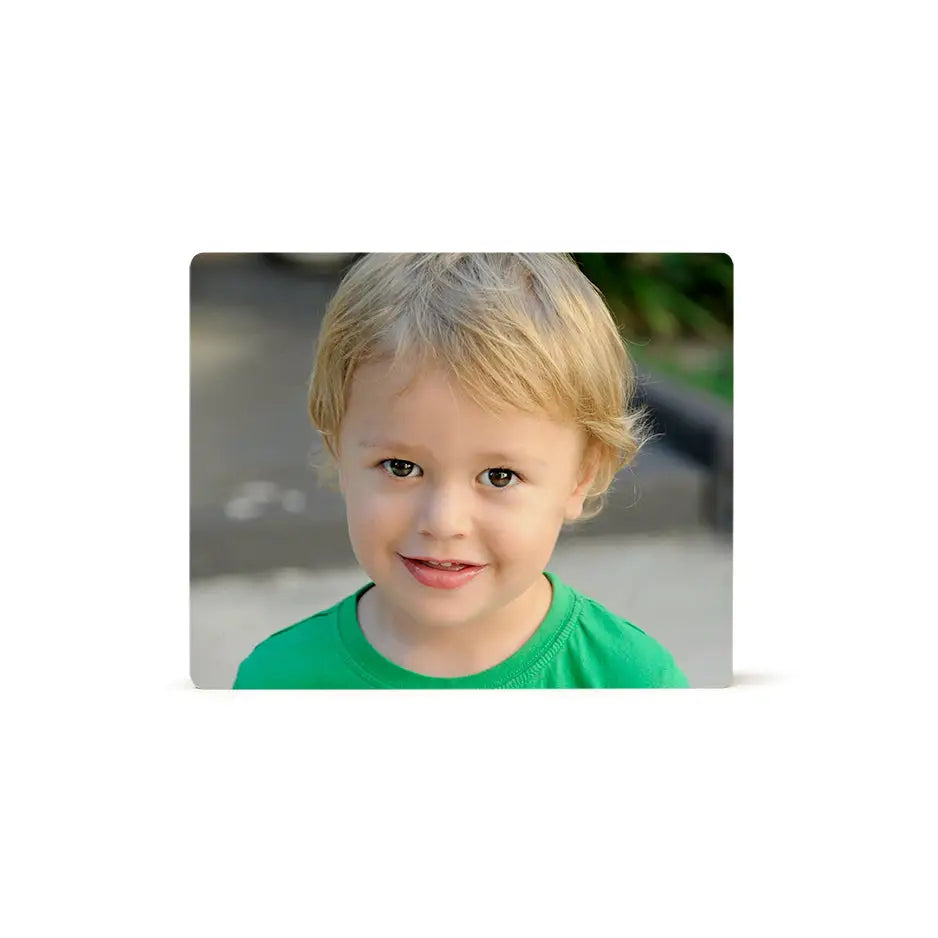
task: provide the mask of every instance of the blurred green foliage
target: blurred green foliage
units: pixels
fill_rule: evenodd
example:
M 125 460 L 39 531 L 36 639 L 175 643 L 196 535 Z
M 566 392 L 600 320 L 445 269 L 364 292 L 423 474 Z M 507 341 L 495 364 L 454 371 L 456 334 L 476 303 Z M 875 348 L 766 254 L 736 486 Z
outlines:
M 731 401 L 733 394 L 733 264 L 729 255 L 712 253 L 573 253 L 574 258 L 584 273 L 602 293 L 636 359 L 692 386 Z
M 733 325 L 732 300 L 732 262 L 728 254 L 690 253 L 581 253 L 573 255 L 582 270 L 601 292 L 630 340 L 657 339 L 661 340 L 698 339 L 721 342 L 731 338 Z

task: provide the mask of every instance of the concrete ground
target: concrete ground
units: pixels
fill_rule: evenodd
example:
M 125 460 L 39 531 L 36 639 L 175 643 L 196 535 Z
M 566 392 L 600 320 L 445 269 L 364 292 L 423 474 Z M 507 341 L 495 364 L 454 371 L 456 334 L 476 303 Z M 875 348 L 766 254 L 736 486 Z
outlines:
M 704 531 L 675 534 L 579 537 L 559 544 L 548 568 L 570 584 L 646 631 L 671 651 L 693 687 L 726 687 L 732 682 L 732 550 L 729 541 Z M 223 576 L 197 580 L 191 586 L 191 678 L 201 688 L 230 688 L 238 665 L 256 644 L 274 632 L 336 603 L 369 580 L 357 565 L 317 571 L 286 568 L 261 574 Z

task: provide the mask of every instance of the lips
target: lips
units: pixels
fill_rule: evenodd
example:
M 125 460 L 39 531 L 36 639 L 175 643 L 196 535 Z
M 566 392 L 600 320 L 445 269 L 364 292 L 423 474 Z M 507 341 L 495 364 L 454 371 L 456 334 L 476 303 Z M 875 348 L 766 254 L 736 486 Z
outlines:
M 426 587 L 445 590 L 454 590 L 465 585 L 485 571 L 487 565 L 464 564 L 460 567 L 444 568 L 429 565 L 420 558 L 409 558 L 399 554 L 403 564 L 417 582 Z

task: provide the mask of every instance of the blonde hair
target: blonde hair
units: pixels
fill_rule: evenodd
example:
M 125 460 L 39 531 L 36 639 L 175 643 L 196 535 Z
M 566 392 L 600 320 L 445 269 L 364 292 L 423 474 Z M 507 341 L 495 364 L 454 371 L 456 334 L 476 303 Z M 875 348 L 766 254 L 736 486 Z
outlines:
M 633 461 L 646 436 L 642 412 L 633 409 L 634 373 L 624 342 L 602 297 L 568 254 L 455 253 L 451 254 L 368 254 L 347 272 L 325 313 L 309 387 L 308 404 L 311 422 L 321 435 L 332 461 L 320 466 L 320 480 L 334 482 L 338 438 L 353 376 L 360 365 L 377 360 L 391 360 L 392 368 L 403 367 L 416 378 L 424 365 L 443 366 L 479 407 L 497 412 L 513 408 L 572 421 L 587 433 L 585 460 L 596 470 L 579 521 L 596 517 L 617 472 Z

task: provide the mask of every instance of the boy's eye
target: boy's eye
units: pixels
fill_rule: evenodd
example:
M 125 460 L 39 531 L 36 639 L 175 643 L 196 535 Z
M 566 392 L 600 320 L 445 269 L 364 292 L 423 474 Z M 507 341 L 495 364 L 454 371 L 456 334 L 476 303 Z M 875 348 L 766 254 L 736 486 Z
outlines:
M 387 472 L 395 477 L 402 478 L 406 478 L 411 477 L 412 470 L 420 467 L 411 462 L 399 459 L 392 458 L 383 460 L 380 464 Z
M 518 475 L 511 470 L 502 468 L 493 468 L 483 472 L 480 477 L 483 481 L 483 484 L 490 487 L 501 488 L 511 487 L 520 481 Z

